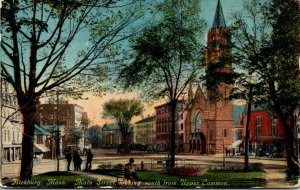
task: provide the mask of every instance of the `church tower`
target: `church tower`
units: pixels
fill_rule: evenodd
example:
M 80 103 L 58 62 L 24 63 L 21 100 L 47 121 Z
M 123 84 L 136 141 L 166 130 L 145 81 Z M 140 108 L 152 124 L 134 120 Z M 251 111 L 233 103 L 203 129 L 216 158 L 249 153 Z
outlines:
M 229 95 L 231 89 L 231 85 L 222 83 L 204 92 L 198 83 L 196 93 L 193 93 L 191 86 L 188 93 L 189 100 L 193 97 L 193 103 L 188 107 L 185 124 L 186 128 L 186 138 L 187 140 L 184 147 L 185 151 L 194 154 L 218 154 L 223 153 L 223 151 L 233 143 L 234 138 L 233 134 L 232 113 L 232 102 L 226 99 Z M 213 24 L 207 35 L 207 46 L 205 54 L 208 66 L 214 66 L 219 65 L 220 60 L 224 60 L 223 58 L 230 53 L 228 46 L 231 38 L 226 30 L 226 25 L 220 0 L 218 0 L 214 16 Z M 216 68 L 217 73 L 211 77 L 220 77 L 217 74 L 225 74 L 231 72 L 231 65 L 225 60 L 221 66 Z M 211 101 L 210 97 L 215 97 L 214 90 L 218 89 L 220 96 L 216 101 Z M 216 80 L 215 78 L 211 78 L 212 80 Z
M 227 56 L 230 52 L 228 47 L 229 45 L 230 37 L 227 31 L 226 30 L 226 25 L 220 0 L 218 0 L 218 1 L 215 13 L 214 20 L 213 24 L 207 35 L 207 39 L 206 40 L 207 44 L 206 57 L 207 64 L 216 64 L 220 60 L 224 60 L 223 58 Z M 217 87 L 220 94 L 220 99 L 226 100 L 224 99 L 228 97 L 231 89 L 231 85 L 222 84 Z M 228 63 L 222 63 L 222 67 L 215 70 L 219 73 L 227 73 L 231 72 L 231 65 Z M 214 92 L 208 92 L 208 97 L 209 99 L 213 98 L 210 96 L 215 96 Z
M 219 96 L 216 102 L 210 102 L 210 109 L 214 114 L 213 123 L 215 123 L 208 127 L 212 130 L 211 142 L 209 143 L 212 144 L 214 148 L 216 153 L 222 153 L 224 147 L 228 147 L 233 141 L 232 118 L 232 101 L 228 100 L 231 88 L 232 88 L 230 84 L 222 83 L 215 87 L 218 91 L 212 91 L 208 90 L 207 94 L 208 100 L 217 95 L 213 93 L 219 92 Z M 226 61 L 225 57 L 230 53 L 229 47 L 230 37 L 226 29 L 226 25 L 220 0 L 218 0 L 215 13 L 213 24 L 207 35 L 207 45 L 206 58 L 208 66 L 212 66 L 211 64 L 219 64 L 222 66 L 217 67 L 215 71 L 217 72 L 215 77 L 219 77 L 223 74 L 230 73 L 232 69 L 230 63 Z

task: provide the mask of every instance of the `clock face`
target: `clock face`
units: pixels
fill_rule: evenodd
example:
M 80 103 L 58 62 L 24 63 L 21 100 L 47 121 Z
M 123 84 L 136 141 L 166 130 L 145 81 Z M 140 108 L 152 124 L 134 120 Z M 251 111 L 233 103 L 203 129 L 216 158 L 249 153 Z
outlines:
M 198 128 L 199 129 L 201 122 L 201 116 L 199 112 L 196 112 L 194 119 L 194 130 L 192 131 L 197 132 Z

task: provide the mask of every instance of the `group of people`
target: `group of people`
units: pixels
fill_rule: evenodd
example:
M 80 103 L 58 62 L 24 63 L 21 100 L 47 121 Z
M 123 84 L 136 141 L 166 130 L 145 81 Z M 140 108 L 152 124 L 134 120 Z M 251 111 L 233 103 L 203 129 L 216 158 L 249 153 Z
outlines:
M 68 148 L 65 152 L 65 157 L 68 163 L 67 166 L 67 171 L 70 171 L 70 167 L 72 159 L 73 159 L 74 167 L 74 171 L 78 171 L 81 170 L 82 159 L 79 154 L 78 151 L 74 150 L 72 154 L 72 151 L 69 149 Z M 125 164 L 125 175 L 124 177 L 132 182 L 138 182 L 138 177 L 136 171 L 136 167 L 134 163 L 134 159 L 130 157 L 129 162 L 130 163 Z M 93 155 L 90 149 L 87 150 L 87 154 L 86 165 L 85 170 L 91 170 L 91 164 L 93 159 Z
M 65 153 L 65 157 L 67 161 L 67 171 L 70 171 L 70 167 L 72 159 L 73 159 L 74 167 L 74 171 L 78 171 L 81 170 L 82 159 L 79 154 L 77 150 L 74 150 L 72 154 L 72 151 L 69 149 L 67 149 Z M 85 170 L 91 170 L 91 165 L 93 157 L 93 155 L 90 149 L 88 149 L 87 152 L 87 157 L 86 166 Z

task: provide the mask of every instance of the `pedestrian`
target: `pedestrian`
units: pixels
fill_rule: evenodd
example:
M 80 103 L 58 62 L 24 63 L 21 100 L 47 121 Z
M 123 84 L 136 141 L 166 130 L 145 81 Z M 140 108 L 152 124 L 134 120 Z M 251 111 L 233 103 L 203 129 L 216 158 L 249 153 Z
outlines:
M 80 156 L 76 150 L 74 150 L 73 157 L 74 166 L 74 170 L 77 171 L 81 169 L 80 167 L 82 162 L 82 158 L 81 160 Z
M 91 149 L 88 149 L 87 154 L 87 158 L 85 170 L 91 170 L 91 164 L 93 157 L 93 153 L 92 155 Z
M 125 177 L 126 179 L 131 181 L 132 183 L 137 182 L 138 182 L 138 177 L 136 172 L 136 168 L 135 164 L 132 163 L 134 163 L 134 159 L 132 158 L 130 158 L 129 161 L 129 163 L 125 164 Z
M 65 157 L 67 161 L 67 171 L 70 171 L 70 166 L 72 159 L 72 153 L 70 149 L 67 149 L 65 155 Z

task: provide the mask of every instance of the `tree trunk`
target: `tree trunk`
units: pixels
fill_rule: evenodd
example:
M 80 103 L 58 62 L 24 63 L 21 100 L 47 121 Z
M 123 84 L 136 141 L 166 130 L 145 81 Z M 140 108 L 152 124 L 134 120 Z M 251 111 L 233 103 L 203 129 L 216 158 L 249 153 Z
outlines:
M 249 137 L 250 133 L 249 128 L 251 112 L 252 93 L 252 87 L 250 84 L 249 91 L 249 98 L 247 106 L 247 119 L 246 124 L 245 141 L 245 146 L 244 151 L 245 149 L 244 158 L 244 170 L 246 170 L 246 172 L 249 168 L 249 158 L 248 151 Z
M 170 151 L 170 168 L 174 168 L 175 166 L 175 157 L 176 143 L 175 145 L 176 139 L 175 129 L 176 123 L 176 110 L 177 102 L 175 101 L 171 101 L 171 125 L 170 142 L 170 146 L 171 144 Z
M 127 137 L 128 133 L 127 130 L 128 132 L 128 127 L 121 124 L 119 124 L 121 127 L 120 132 L 121 130 L 121 138 L 122 146 L 124 153 L 128 153 L 128 146 Z
M 285 128 L 286 140 L 285 147 L 286 151 L 287 167 L 287 179 L 289 179 L 293 176 L 299 176 L 299 167 L 297 163 L 296 164 L 297 160 L 295 157 L 294 150 L 294 135 L 293 131 L 291 127 L 283 127 Z
M 287 180 L 291 179 L 294 176 L 299 176 L 299 164 L 297 159 L 296 158 L 294 148 L 294 125 L 293 121 L 294 121 L 292 112 L 290 115 L 289 114 L 291 121 L 290 119 L 291 124 L 288 123 L 287 118 L 288 117 L 285 117 L 282 111 L 277 108 L 277 112 L 283 124 L 285 133 L 285 147 L 287 166 Z
M 35 114 L 36 114 L 36 103 L 34 103 L 27 101 L 20 101 L 23 103 L 19 103 L 19 104 L 21 108 L 21 112 L 23 117 L 24 127 L 22 143 L 22 158 L 21 162 L 20 179 L 21 181 L 28 180 L 30 179 L 32 175 L 33 161 L 33 156 L 34 136 Z

